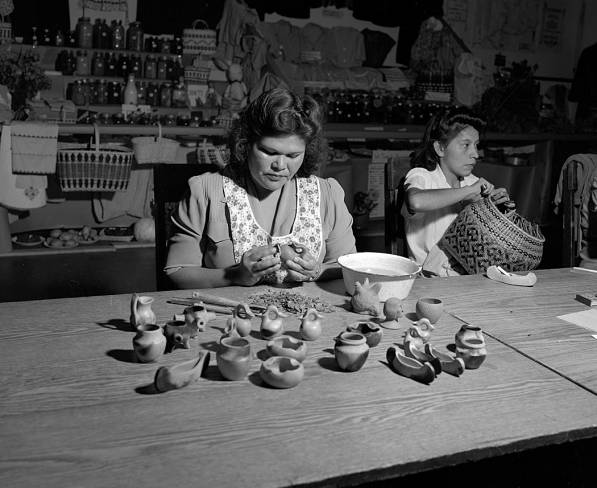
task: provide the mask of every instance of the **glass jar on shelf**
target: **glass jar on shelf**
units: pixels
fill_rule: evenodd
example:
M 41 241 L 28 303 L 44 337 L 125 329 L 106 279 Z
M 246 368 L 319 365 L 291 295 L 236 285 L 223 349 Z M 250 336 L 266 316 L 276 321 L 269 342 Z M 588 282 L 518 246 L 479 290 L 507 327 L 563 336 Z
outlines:
M 172 106 L 178 108 L 185 108 L 187 104 L 186 97 L 186 92 L 185 88 L 184 79 L 181 77 L 172 90 Z
M 159 105 L 163 107 L 172 107 L 172 88 L 170 83 L 163 83 L 160 88 L 159 97 Z
M 105 76 L 116 76 L 117 72 L 117 60 L 114 52 L 107 52 L 104 57 L 105 62 L 104 64 Z
M 89 17 L 79 17 L 76 27 L 78 47 L 86 49 L 89 49 L 93 47 L 93 28 Z
M 146 99 L 146 104 L 153 106 L 157 106 L 159 101 L 159 90 L 156 84 L 150 81 L 147 86 L 145 95 Z
M 95 52 L 92 58 L 92 67 L 91 71 L 93 76 L 104 76 L 105 70 L 104 58 L 101 53 Z
M 144 77 L 150 79 L 155 79 L 157 76 L 157 63 L 155 58 L 152 54 L 148 54 L 145 59 L 144 72 Z
M 74 82 L 72 87 L 71 96 L 71 100 L 75 106 L 82 106 L 87 105 L 87 99 L 85 91 L 85 87 L 83 85 L 83 81 L 79 79 Z
M 112 49 L 117 50 L 123 50 L 125 47 L 125 35 L 124 28 L 121 21 L 117 21 L 113 20 L 111 24 L 112 44 Z
M 99 105 L 104 105 L 108 104 L 109 98 L 109 93 L 106 81 L 104 79 L 96 80 L 97 92 L 97 98 L 96 103 Z
M 76 75 L 87 76 L 90 74 L 89 60 L 88 59 L 87 51 L 77 51 L 76 62 L 76 68 L 75 73 Z
M 127 32 L 127 49 L 133 51 L 143 51 L 143 33 L 140 21 L 130 22 Z
M 167 78 L 167 72 L 168 60 L 165 56 L 161 56 L 158 61 L 157 66 L 157 79 L 162 80 L 168 79 Z

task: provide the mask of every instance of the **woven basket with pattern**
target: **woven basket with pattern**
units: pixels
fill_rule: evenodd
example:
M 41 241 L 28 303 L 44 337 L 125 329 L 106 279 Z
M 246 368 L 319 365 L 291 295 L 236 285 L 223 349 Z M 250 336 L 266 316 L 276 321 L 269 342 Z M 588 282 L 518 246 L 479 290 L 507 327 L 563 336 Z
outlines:
M 515 212 L 502 213 L 488 196 L 480 201 L 471 204 L 461 211 L 458 216 L 445 233 L 440 243 L 440 247 L 453 258 L 470 274 L 483 273 L 491 265 L 499 266 L 511 272 L 526 271 L 535 269 L 541 261 L 545 239 L 540 230 L 538 225 L 530 222 Z

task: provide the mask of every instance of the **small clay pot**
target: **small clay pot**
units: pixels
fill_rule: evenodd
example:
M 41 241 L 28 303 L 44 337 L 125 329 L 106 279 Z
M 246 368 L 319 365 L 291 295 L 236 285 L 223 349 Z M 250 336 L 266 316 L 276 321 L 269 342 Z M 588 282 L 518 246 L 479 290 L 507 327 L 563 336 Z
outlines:
M 469 341 L 475 339 L 484 343 L 484 337 L 481 328 L 479 327 L 468 324 L 464 324 L 455 335 L 455 343 L 456 347 L 463 347 L 463 341 Z
M 251 360 L 251 350 L 249 340 L 238 337 L 228 337 L 222 336 L 219 343 L 219 348 L 216 357 L 217 365 L 220 372 L 226 379 L 234 381 L 245 378 L 249 371 Z
M 466 339 L 460 341 L 460 345 L 456 345 L 456 356 L 464 361 L 465 369 L 477 369 L 485 360 L 487 353 L 484 340 L 481 340 L 476 338 Z
M 300 362 L 303 362 L 307 354 L 307 347 L 306 343 L 293 337 L 285 335 L 282 335 L 268 342 L 266 346 L 266 349 L 270 356 L 279 356 L 292 358 Z
M 289 357 L 273 356 L 262 363 L 260 370 L 260 375 L 263 381 L 273 387 L 278 388 L 292 388 L 302 381 L 304 374 L 304 368 L 301 362 Z
M 366 361 L 369 353 L 369 347 L 365 336 L 359 333 L 345 331 L 335 338 L 336 343 L 334 349 L 335 359 L 340 369 L 353 372 L 362 368 Z
M 369 321 L 358 321 L 347 326 L 346 330 L 350 332 L 356 332 L 361 334 L 365 336 L 367 344 L 370 348 L 377 346 L 381 340 L 383 335 L 383 331 L 379 325 L 373 322 Z
M 167 342 L 162 330 L 157 324 L 143 324 L 138 326 L 137 327 L 137 333 L 133 339 L 133 348 L 136 359 L 140 362 L 151 362 L 155 361 L 161 357 L 165 350 Z
M 269 305 L 264 313 L 263 313 L 261 322 L 260 331 L 262 338 L 268 340 L 278 336 L 282 334 L 284 330 L 284 323 L 283 319 L 289 316 L 285 312 L 279 311 L 275 305 Z
M 419 319 L 425 318 L 428 319 L 431 324 L 435 324 L 439 320 L 443 313 L 443 301 L 439 299 L 435 298 L 420 298 L 416 303 L 416 312 Z
M 300 328 L 300 333 L 303 340 L 312 341 L 316 340 L 320 337 L 322 332 L 321 320 L 324 316 L 314 308 L 309 308 L 305 313 L 302 318 Z

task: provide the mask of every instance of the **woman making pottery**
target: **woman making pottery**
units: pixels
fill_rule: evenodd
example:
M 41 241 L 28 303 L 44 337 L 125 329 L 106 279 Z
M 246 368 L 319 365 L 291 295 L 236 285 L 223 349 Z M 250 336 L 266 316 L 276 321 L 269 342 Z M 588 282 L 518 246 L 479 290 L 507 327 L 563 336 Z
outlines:
M 497 205 L 509 199 L 507 191 L 502 188 L 497 189 L 485 179 L 476 177 L 472 173 L 478 158 L 477 146 L 479 142 L 479 133 L 485 125 L 484 121 L 472 115 L 464 108 L 450 108 L 434 115 L 427 124 L 421 145 L 411 156 L 411 169 L 406 175 L 404 184 L 405 200 L 402 210 L 409 253 L 409 257 L 422 265 L 424 276 L 447 276 L 463 274 L 463 270 L 438 247 L 438 243 L 450 225 L 464 206 L 489 195 Z
M 343 254 L 355 252 L 355 240 L 352 230 L 352 218 L 344 202 L 344 191 L 335 179 L 314 176 L 326 154 L 322 131 L 321 112 L 317 103 L 309 96 L 301 97 L 285 89 L 276 88 L 259 96 L 242 111 L 230 134 L 230 162 L 221 172 L 204 173 L 189 179 L 190 195 L 181 201 L 173 217 L 177 232 L 170 240 L 169 252 L 165 271 L 179 288 L 205 288 L 235 285 L 250 286 L 260 283 L 297 282 L 336 278 L 342 274 L 335 260 Z

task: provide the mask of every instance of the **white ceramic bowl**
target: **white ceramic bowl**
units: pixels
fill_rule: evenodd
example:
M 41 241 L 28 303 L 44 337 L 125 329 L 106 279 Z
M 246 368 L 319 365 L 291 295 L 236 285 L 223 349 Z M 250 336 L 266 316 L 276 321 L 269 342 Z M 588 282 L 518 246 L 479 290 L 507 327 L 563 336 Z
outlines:
M 381 283 L 381 289 L 379 295 L 380 301 L 384 301 L 391 297 L 396 297 L 402 300 L 406 298 L 410 292 L 417 274 L 421 271 L 421 266 L 408 258 L 391 254 L 371 252 L 359 252 L 351 254 L 343 255 L 337 259 L 341 267 L 346 290 L 350 295 L 354 295 L 355 282 L 363 283 L 367 277 L 370 283 Z

